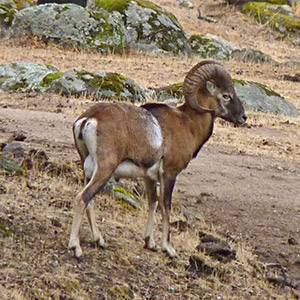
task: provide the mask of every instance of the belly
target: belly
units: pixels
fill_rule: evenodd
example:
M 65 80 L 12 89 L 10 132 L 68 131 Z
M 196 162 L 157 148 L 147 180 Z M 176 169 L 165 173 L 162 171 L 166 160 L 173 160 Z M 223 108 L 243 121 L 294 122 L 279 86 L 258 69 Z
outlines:
M 125 161 L 118 165 L 118 166 L 115 170 L 113 176 L 114 174 L 115 179 L 126 178 L 133 178 L 144 177 L 142 178 L 148 177 L 152 179 L 153 180 L 158 181 L 159 179 L 159 172 L 162 161 L 159 161 L 149 168 L 139 166 L 130 161 Z

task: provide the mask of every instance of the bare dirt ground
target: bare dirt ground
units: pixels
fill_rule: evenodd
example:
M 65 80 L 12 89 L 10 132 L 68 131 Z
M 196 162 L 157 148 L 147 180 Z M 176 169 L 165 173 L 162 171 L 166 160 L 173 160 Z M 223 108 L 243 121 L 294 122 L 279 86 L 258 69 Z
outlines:
M 248 112 L 248 126 L 236 128 L 222 121 L 217 121 L 213 136 L 198 156 L 183 173 L 179 175 L 174 194 L 172 220 L 186 220 L 187 212 L 190 216 L 187 230 L 172 229 L 172 239 L 180 257 L 178 261 L 171 261 L 160 252 L 152 253 L 143 249 L 142 230 L 145 226 L 146 202 L 142 211 L 135 211 L 107 196 L 97 196 L 96 203 L 101 227 L 109 248 L 100 252 L 88 242 L 88 227 L 85 222 L 82 235 L 83 239 L 84 262 L 78 263 L 67 249 L 68 236 L 71 224 L 73 199 L 81 187 L 81 173 L 76 152 L 73 146 L 71 129 L 73 122 L 80 113 L 93 104 L 92 99 L 67 97 L 49 94 L 0 92 L 0 141 L 5 144 L 21 132 L 26 138 L 22 143 L 26 153 L 31 149 L 44 150 L 51 161 L 64 170 L 58 175 L 36 167 L 24 176 L 11 176 L 2 171 L 0 189 L 0 216 L 2 236 L 0 240 L 0 295 L 6 299 L 299 299 L 300 263 L 300 120 Z M 158 87 L 182 81 L 186 73 L 199 60 L 190 58 L 179 58 L 130 52 L 123 55 L 102 55 L 92 52 L 65 49 L 52 45 L 46 45 L 32 39 L 2 40 L 0 46 L 0 63 L 21 60 L 35 61 L 54 65 L 63 71 L 78 67 L 91 71 L 107 71 L 118 72 L 132 78 L 144 87 Z M 207 1 L 201 7 L 202 13 L 217 20 L 215 25 L 197 19 L 197 10 L 180 9 L 175 1 L 155 1 L 175 14 L 188 33 L 213 33 L 231 41 L 241 48 L 248 47 L 263 51 L 279 62 L 300 60 L 300 51 L 279 35 L 260 25 L 220 1 Z M 235 78 L 257 81 L 266 84 L 300 108 L 300 84 L 282 80 L 285 74 L 293 75 L 300 72 L 300 68 L 295 66 L 273 66 L 233 61 L 223 62 Z M 186 269 L 187 262 L 199 242 L 199 233 L 206 231 L 227 239 L 237 252 L 237 259 L 228 265 L 211 262 L 217 268 L 217 272 L 209 276 L 193 276 Z M 273 264 L 288 285 L 284 287 L 275 287 L 264 281 L 265 269 Z

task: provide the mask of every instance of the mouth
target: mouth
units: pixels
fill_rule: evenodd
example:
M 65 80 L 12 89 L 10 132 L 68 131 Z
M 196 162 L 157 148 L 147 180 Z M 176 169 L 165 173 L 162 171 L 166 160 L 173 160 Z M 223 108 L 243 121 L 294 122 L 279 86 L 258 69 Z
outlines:
M 246 115 L 244 115 L 238 118 L 238 119 L 226 117 L 221 117 L 225 120 L 239 126 L 248 124 L 246 123 L 247 119 Z

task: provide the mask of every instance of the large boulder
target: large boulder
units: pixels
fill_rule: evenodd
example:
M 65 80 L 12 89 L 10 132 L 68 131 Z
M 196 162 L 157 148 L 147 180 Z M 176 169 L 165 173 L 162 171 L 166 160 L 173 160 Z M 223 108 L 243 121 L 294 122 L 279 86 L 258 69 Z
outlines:
M 80 46 L 88 48 L 94 48 L 101 52 L 116 52 L 126 47 L 126 41 L 125 30 L 120 13 L 114 12 L 106 16 L 102 12 L 90 10 L 74 4 L 67 4 L 63 5 L 55 4 L 46 4 L 38 6 L 29 7 L 17 12 L 12 24 L 13 36 L 21 36 L 25 34 L 37 36 L 48 39 L 51 39 L 57 42 L 63 43 L 69 46 Z
M 267 113 L 280 114 L 289 117 L 298 117 L 298 111 L 294 104 L 286 100 L 279 95 L 268 87 L 264 85 L 253 82 L 238 80 L 234 80 L 234 85 L 236 92 L 238 96 L 242 102 L 246 110 L 252 110 Z
M 133 102 L 131 103 L 140 102 L 145 102 L 147 98 L 151 95 L 148 90 L 144 89 L 131 79 L 117 73 L 105 72 L 97 72 L 93 73 L 80 69 L 75 69 L 64 73 L 58 78 L 48 83 L 49 89 L 47 90 L 66 95 L 89 95 L 96 99 L 125 100 Z
M 21 61 L 19 62 L 15 62 L 0 64 L 0 89 L 4 90 L 13 91 L 30 91 L 30 90 L 42 92 L 42 91 L 46 91 L 47 87 L 45 84 L 45 78 L 54 78 L 61 75 L 60 74 L 59 70 L 52 66 L 47 66 L 43 64 L 32 62 L 27 62 Z
M 185 55 L 190 53 L 190 47 L 187 36 L 175 16 L 164 9 L 149 1 L 145 0 L 122 0 L 118 1 L 110 0 L 95 0 L 94 9 L 109 12 L 107 13 L 117 12 L 121 14 L 126 28 L 126 34 L 129 47 L 138 50 L 150 51 L 160 53 L 184 54 Z

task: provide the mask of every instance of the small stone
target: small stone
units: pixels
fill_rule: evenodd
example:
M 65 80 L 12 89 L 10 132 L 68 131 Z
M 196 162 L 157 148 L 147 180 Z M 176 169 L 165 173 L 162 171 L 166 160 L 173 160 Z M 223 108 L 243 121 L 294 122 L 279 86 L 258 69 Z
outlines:
M 288 244 L 291 245 L 298 245 L 299 243 L 297 241 L 294 237 L 290 237 L 288 240 Z

